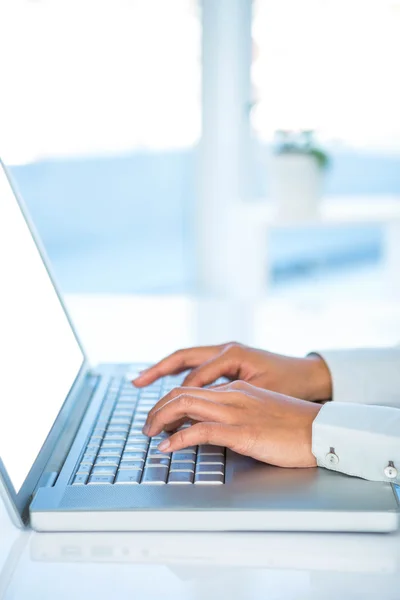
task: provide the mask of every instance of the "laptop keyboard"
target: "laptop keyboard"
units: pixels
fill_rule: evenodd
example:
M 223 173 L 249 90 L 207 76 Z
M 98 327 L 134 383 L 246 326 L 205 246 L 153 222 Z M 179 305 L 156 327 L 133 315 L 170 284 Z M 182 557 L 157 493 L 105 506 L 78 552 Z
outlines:
M 188 485 L 192 484 L 205 485 L 219 485 L 224 483 L 225 473 L 225 449 L 219 446 L 209 445 L 192 446 L 176 452 L 168 453 L 161 453 L 156 446 L 168 435 L 164 432 L 150 439 L 142 433 L 148 412 L 165 394 L 181 384 L 182 376 L 165 378 L 141 390 L 134 388 L 131 382 L 120 378 L 113 378 L 110 383 L 100 412 L 78 467 L 72 481 L 72 485 L 99 485 L 104 484 L 127 485 L 137 484 L 146 485 Z

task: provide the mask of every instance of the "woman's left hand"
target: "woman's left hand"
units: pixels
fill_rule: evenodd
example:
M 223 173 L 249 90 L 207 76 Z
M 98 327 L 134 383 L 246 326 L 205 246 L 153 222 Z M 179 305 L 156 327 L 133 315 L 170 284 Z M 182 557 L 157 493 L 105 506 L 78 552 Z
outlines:
M 316 467 L 316 460 L 311 450 L 312 440 L 312 424 L 320 409 L 320 405 L 261 389 L 240 380 L 215 389 L 193 388 L 184 387 L 175 389 L 158 402 L 149 413 L 143 432 L 149 436 L 155 436 L 164 430 L 172 430 L 178 427 L 184 422 L 195 422 L 189 427 L 177 431 L 159 445 L 160 450 L 167 452 L 177 451 L 189 446 L 203 444 L 213 444 L 227 447 L 236 452 L 273 465 L 284 467 Z

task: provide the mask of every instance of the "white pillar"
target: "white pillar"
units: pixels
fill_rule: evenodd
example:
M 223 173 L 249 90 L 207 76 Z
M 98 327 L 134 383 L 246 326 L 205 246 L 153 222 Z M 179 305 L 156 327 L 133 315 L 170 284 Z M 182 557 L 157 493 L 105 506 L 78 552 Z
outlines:
M 240 277 L 246 273 L 246 265 L 249 261 L 245 245 L 252 236 L 248 228 L 243 231 L 239 209 L 240 200 L 247 195 L 246 177 L 249 172 L 250 148 L 249 110 L 251 99 L 250 70 L 251 64 L 251 0 L 203 0 L 202 7 L 203 38 L 202 49 L 202 90 L 202 139 L 200 144 L 199 179 L 196 218 L 197 291 L 201 293 L 214 296 L 236 298 L 248 295 L 248 288 L 241 284 Z

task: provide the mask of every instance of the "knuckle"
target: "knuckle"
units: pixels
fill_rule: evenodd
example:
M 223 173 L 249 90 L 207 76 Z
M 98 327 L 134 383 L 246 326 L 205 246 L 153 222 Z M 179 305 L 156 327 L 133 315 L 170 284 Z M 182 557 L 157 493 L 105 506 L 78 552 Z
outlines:
M 187 394 L 181 394 L 178 399 L 179 402 L 182 407 L 182 408 L 187 409 L 191 407 L 193 405 L 194 399 L 193 397 Z
M 225 348 L 223 352 L 230 360 L 237 360 L 241 355 L 242 349 L 242 345 L 238 343 L 234 342 L 229 344 L 225 347 Z
M 245 384 L 243 381 L 239 380 L 235 380 L 228 385 L 229 388 L 233 390 L 241 390 L 245 388 Z
M 184 349 L 179 349 L 175 351 L 174 351 L 172 355 L 170 356 L 177 357 L 178 357 L 182 355 L 184 351 Z
M 225 350 L 230 351 L 232 351 L 240 349 L 243 346 L 239 343 L 234 341 L 233 342 L 229 342 L 226 344 L 225 345 Z
M 177 439 L 178 443 L 184 446 L 186 443 L 185 434 L 184 430 L 180 430 L 175 434 Z
M 235 342 L 227 342 L 229 343 L 225 344 L 225 349 L 224 347 L 225 352 L 231 352 L 237 347 L 237 343 Z
M 177 388 L 173 388 L 171 392 L 168 395 L 169 398 L 173 398 L 181 396 L 184 392 L 183 388 L 179 387 L 175 387 Z
M 210 441 L 211 430 L 211 426 L 209 423 L 203 422 L 198 425 L 200 436 L 201 434 L 201 439 L 205 441 L 206 442 Z

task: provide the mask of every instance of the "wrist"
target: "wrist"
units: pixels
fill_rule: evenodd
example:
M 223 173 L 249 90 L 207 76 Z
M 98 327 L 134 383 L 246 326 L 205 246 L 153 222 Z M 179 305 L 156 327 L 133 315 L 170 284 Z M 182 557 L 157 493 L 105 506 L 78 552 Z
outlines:
M 308 362 L 309 368 L 309 377 L 310 383 L 309 400 L 314 401 L 324 401 L 332 399 L 332 381 L 331 374 L 327 365 L 320 355 L 316 354 L 311 354 L 305 358 Z

